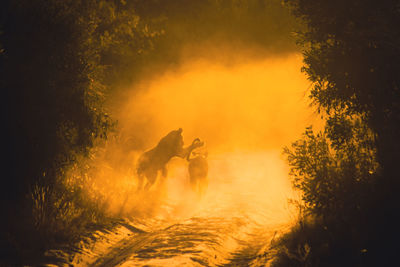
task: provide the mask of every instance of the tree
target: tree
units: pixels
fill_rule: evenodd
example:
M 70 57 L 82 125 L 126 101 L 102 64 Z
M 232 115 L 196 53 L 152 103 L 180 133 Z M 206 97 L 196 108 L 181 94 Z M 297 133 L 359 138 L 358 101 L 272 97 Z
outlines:
M 312 216 L 323 220 L 315 226 L 319 233 L 326 231 L 328 237 L 321 235 L 330 250 L 326 255 L 310 252 L 314 260 L 320 258 L 324 266 L 351 265 L 372 266 L 389 264 L 396 256 L 399 235 L 396 229 L 399 222 L 398 193 L 400 182 L 397 169 L 400 162 L 400 96 L 399 92 L 400 52 L 400 31 L 397 26 L 400 19 L 400 12 L 398 1 L 334 1 L 286 0 L 294 15 L 305 23 L 306 27 L 298 33 L 299 41 L 303 48 L 304 60 L 303 70 L 313 84 L 310 95 L 314 104 L 326 120 L 326 125 L 323 132 L 315 134 L 309 128 L 301 140 L 294 143 L 291 149 L 286 149 L 295 187 L 303 192 L 305 206 Z M 313 240 L 319 237 L 312 237 L 309 231 L 308 239 Z
M 385 172 L 385 177 L 393 183 L 396 179 L 396 166 L 399 159 L 400 148 L 397 139 L 400 134 L 400 96 L 399 92 L 400 76 L 400 55 L 399 51 L 400 43 L 400 33 L 397 26 L 400 21 L 400 13 L 398 2 L 393 0 L 378 1 L 326 1 L 317 3 L 307 0 L 288 0 L 287 2 L 295 15 L 303 20 L 308 28 L 300 34 L 300 43 L 305 47 L 304 56 L 304 70 L 314 85 L 310 96 L 318 107 L 328 112 L 339 109 L 349 114 L 360 113 L 365 114 L 366 121 L 377 136 L 378 159 Z
M 326 264 L 336 261 L 336 264 L 354 264 L 360 261 L 361 251 L 369 246 L 365 233 L 370 230 L 365 222 L 370 214 L 367 209 L 371 206 L 371 197 L 376 193 L 375 187 L 377 180 L 379 166 L 376 160 L 376 151 L 373 133 L 360 117 L 350 117 L 337 113 L 329 118 L 323 131 L 315 134 L 311 127 L 307 128 L 301 139 L 293 143 L 291 147 L 284 150 L 291 168 L 290 174 L 293 180 L 293 185 L 302 192 L 304 207 L 306 216 L 311 216 L 316 223 L 306 244 L 311 245 L 311 251 L 313 256 L 310 260 L 315 263 L 317 258 Z M 321 245 L 330 247 L 329 253 L 320 254 L 316 253 Z
M 378 168 L 375 155 L 374 139 L 371 130 L 364 124 L 360 118 L 353 119 L 347 118 L 342 115 L 336 115 L 328 120 L 323 132 L 315 134 L 312 128 L 308 128 L 301 139 L 293 143 L 291 149 L 285 147 L 284 151 L 287 156 L 291 170 L 290 174 L 293 178 L 294 186 L 303 192 L 303 199 L 309 212 L 319 214 L 326 220 L 333 218 L 341 220 L 354 215 L 362 204 L 358 202 L 364 200 L 368 195 L 358 196 L 353 195 L 358 191 L 362 192 L 361 187 L 372 184 Z
M 67 192 L 60 181 L 64 168 L 76 160 L 77 155 L 85 155 L 97 138 L 105 139 L 113 122 L 103 104 L 105 99 L 113 87 L 119 70 L 138 60 L 142 54 L 151 49 L 151 43 L 157 36 L 135 12 L 122 1 L 79 1 L 38 0 L 36 1 L 7 1 L 2 4 L 0 24 L 1 33 L 0 38 L 1 47 L 0 64 L 3 99 L 1 115 L 6 126 L 3 152 L 6 156 L 0 189 L 1 207 L 6 219 L 1 222 L 2 253 L 8 254 L 11 245 L 18 249 L 25 248 L 34 249 L 44 245 L 34 239 L 35 230 L 38 238 L 46 231 L 52 231 L 52 226 L 42 220 L 57 220 L 61 212 L 66 211 L 61 206 L 67 207 L 72 200 L 71 192 Z M 36 215 L 31 213 L 36 204 L 46 211 L 39 221 L 35 221 Z M 60 232 L 69 232 L 61 228 L 56 230 Z M 81 205 L 79 201 L 75 201 L 76 206 Z M 36 242 L 34 246 L 28 242 Z M 9 241 L 15 244 L 4 243 Z

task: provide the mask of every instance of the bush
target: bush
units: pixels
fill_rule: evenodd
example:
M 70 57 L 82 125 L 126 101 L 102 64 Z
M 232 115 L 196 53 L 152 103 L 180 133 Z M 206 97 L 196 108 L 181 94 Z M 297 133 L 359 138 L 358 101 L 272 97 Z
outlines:
M 374 225 L 368 223 L 371 208 L 376 207 L 373 199 L 377 200 L 375 191 L 379 175 L 379 166 L 376 160 L 376 150 L 374 144 L 374 136 L 371 131 L 362 120 L 362 116 L 351 117 L 336 113 L 327 119 L 323 132 L 315 133 L 310 126 L 303 135 L 303 138 L 293 143 L 291 148 L 285 148 L 283 152 L 287 155 L 294 187 L 302 192 L 304 213 L 297 226 L 289 233 L 282 238 L 278 246 L 280 251 L 276 262 L 277 266 L 319 266 L 356 266 L 362 262 L 365 249 L 370 246 L 368 233 Z

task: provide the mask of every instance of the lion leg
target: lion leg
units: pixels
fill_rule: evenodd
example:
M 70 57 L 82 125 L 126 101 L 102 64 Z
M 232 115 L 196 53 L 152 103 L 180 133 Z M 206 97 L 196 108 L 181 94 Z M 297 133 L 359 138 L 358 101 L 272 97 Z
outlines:
M 146 173 L 147 181 L 147 182 L 145 186 L 144 185 L 144 190 L 147 191 L 150 189 L 150 188 L 155 182 L 157 178 L 158 171 L 156 170 L 150 170 Z
M 191 173 L 189 179 L 191 187 L 193 191 L 196 191 L 196 179 Z

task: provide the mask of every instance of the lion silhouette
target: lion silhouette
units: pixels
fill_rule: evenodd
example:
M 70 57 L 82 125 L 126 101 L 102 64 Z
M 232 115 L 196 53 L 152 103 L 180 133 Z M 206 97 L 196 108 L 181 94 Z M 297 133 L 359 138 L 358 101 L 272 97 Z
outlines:
M 208 163 L 207 159 L 208 153 L 203 151 L 204 152 L 199 152 L 191 150 L 187 156 L 187 161 L 189 162 L 188 167 L 190 183 L 193 191 L 194 191 L 201 197 L 203 196 L 208 186 Z M 192 154 L 194 156 L 191 158 Z
M 138 185 L 138 190 L 149 190 L 156 181 L 160 171 L 164 178 L 167 177 L 167 171 L 166 164 L 174 157 L 186 158 L 190 154 L 192 150 L 205 144 L 200 139 L 196 138 L 191 145 L 185 148 L 182 146 L 184 145 L 182 133 L 182 127 L 177 130 L 173 130 L 160 140 L 157 146 L 145 152 L 139 157 L 136 170 L 139 182 Z

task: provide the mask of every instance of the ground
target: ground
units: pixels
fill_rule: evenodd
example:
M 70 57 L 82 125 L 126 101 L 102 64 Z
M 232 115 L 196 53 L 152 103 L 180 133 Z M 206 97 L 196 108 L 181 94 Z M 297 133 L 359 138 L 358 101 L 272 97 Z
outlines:
M 288 208 L 285 176 L 285 168 L 276 167 L 280 164 L 275 155 L 267 153 L 252 154 L 222 155 L 210 158 L 210 182 L 206 195 L 200 199 L 194 192 L 190 192 L 190 184 L 185 185 L 184 166 L 178 164 L 170 167 L 169 179 L 164 186 L 163 198 L 157 202 L 157 209 L 153 209 L 151 213 L 139 214 L 134 212 L 117 222 L 109 229 L 99 230 L 84 242 L 79 243 L 76 249 L 47 251 L 47 255 L 58 261 L 58 265 L 73 266 L 268 266 L 272 256 L 270 243 L 291 226 L 294 213 Z M 153 188 L 148 194 L 160 195 L 157 188 Z M 146 198 L 140 198 L 143 207 Z

